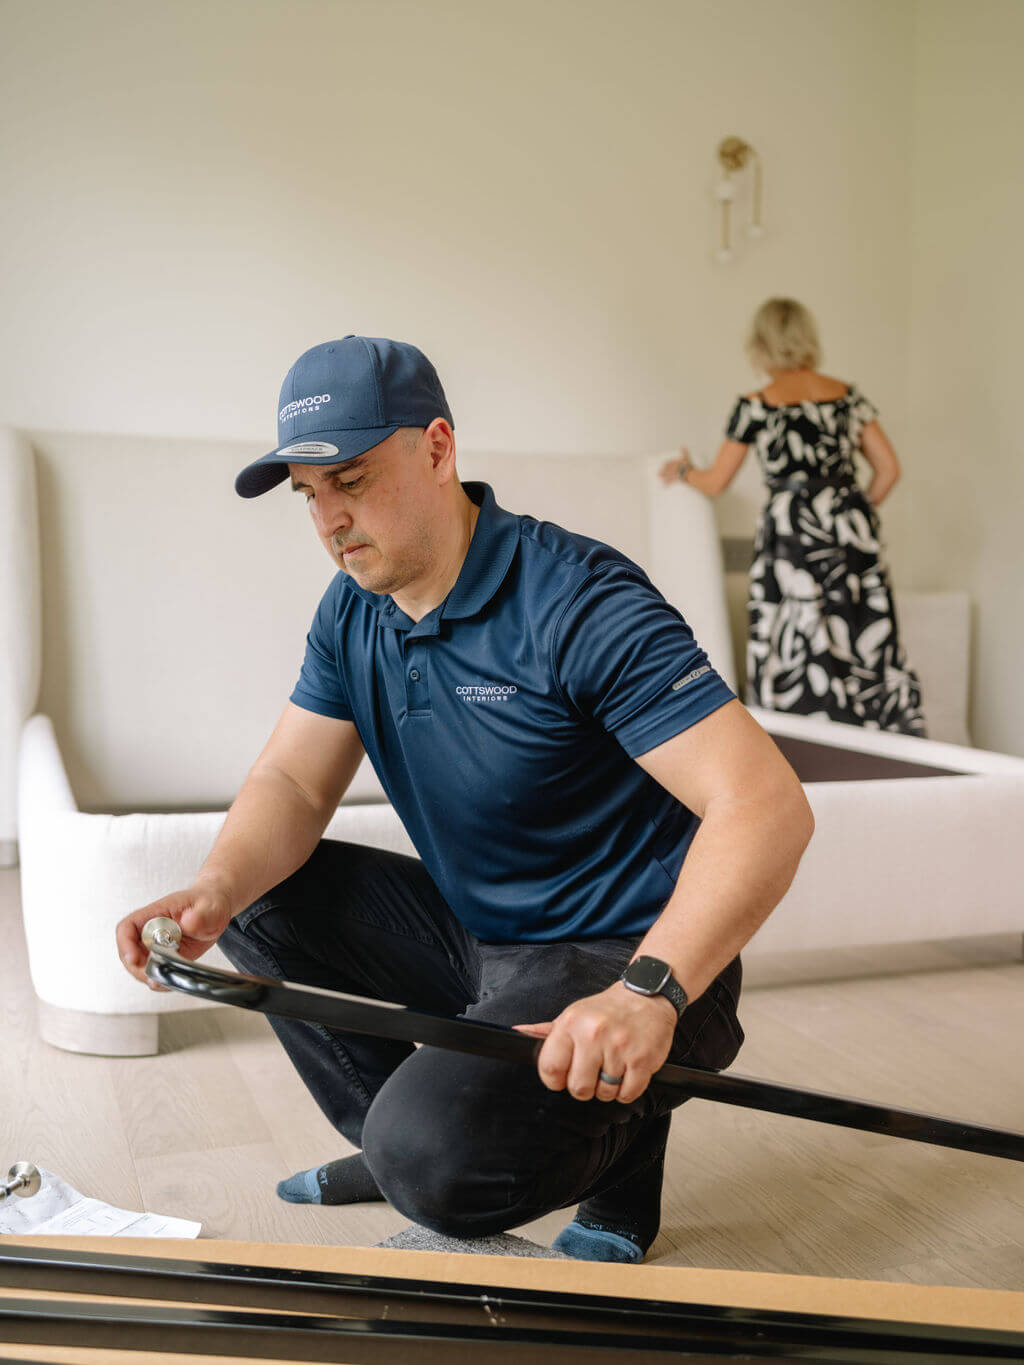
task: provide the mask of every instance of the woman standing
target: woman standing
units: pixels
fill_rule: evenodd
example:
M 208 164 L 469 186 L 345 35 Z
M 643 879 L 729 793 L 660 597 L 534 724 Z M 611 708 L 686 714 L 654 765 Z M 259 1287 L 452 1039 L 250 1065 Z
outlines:
M 731 482 L 753 444 L 768 487 L 768 499 L 756 533 L 748 603 L 747 702 L 755 706 L 925 736 L 918 679 L 908 667 L 899 636 L 876 510 L 900 476 L 900 464 L 878 421 L 876 409 L 854 386 L 818 373 L 820 347 L 813 317 L 798 301 L 770 298 L 756 313 L 746 347 L 752 363 L 772 377 L 765 389 L 738 399 L 714 464 L 705 471 L 692 466 L 687 450 L 661 467 L 660 475 L 666 484 L 681 479 L 707 496 L 718 496 Z M 865 492 L 856 485 L 853 451 L 859 447 L 875 473 Z

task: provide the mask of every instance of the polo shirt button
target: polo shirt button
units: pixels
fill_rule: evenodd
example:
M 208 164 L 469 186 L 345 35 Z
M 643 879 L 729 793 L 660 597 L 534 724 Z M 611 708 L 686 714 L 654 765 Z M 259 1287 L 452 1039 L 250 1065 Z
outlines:
M 420 677 L 420 672 L 416 669 L 412 669 L 409 675 L 411 680 L 414 682 L 418 681 Z

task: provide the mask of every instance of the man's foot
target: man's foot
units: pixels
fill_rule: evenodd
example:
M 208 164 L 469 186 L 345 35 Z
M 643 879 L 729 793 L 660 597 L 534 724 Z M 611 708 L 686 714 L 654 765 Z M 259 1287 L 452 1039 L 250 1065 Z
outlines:
M 610 1171 L 609 1176 L 616 1183 L 580 1204 L 574 1219 L 553 1242 L 552 1248 L 576 1259 L 615 1262 L 640 1262 L 659 1232 L 664 1160 L 671 1116 L 667 1115 L 650 1121 Z M 621 1170 L 621 1179 L 614 1179 Z
M 336 1205 L 379 1200 L 383 1197 L 360 1152 L 315 1168 L 299 1172 L 277 1184 L 277 1196 L 288 1202 Z
M 613 1228 L 582 1220 L 579 1212 L 574 1219 L 559 1235 L 552 1244 L 552 1249 L 574 1259 L 610 1262 L 636 1263 L 642 1260 L 646 1249 L 637 1241 Z

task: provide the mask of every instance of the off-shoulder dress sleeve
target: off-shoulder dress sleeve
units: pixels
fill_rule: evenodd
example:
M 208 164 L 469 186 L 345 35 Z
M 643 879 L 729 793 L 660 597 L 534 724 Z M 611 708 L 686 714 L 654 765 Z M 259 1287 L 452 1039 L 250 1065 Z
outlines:
M 765 412 L 763 403 L 759 399 L 740 396 L 737 401 L 729 418 L 725 432 L 725 438 L 749 444 L 754 441 L 758 433 L 765 425 Z
M 871 402 L 854 384 L 850 386 L 850 410 L 851 418 L 858 428 L 865 426 L 878 418 L 878 410 Z

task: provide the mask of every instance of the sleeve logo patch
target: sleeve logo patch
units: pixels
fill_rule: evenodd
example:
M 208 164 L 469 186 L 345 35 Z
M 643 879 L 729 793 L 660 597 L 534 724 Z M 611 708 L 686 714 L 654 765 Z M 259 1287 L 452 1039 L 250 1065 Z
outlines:
M 692 671 L 682 678 L 672 684 L 672 690 L 676 692 L 698 678 L 712 671 L 709 665 L 705 665 Z

